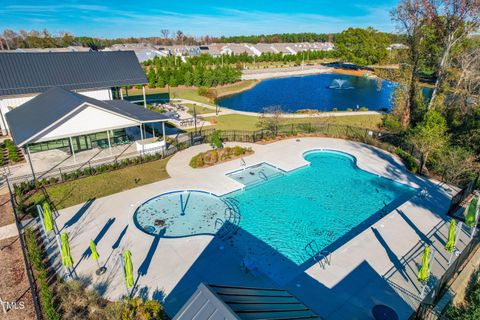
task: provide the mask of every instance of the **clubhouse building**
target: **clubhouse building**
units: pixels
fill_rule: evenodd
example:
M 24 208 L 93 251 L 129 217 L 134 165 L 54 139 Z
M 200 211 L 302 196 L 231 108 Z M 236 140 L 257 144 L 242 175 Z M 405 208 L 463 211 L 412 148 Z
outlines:
M 60 149 L 73 156 L 78 152 L 95 148 L 110 148 L 114 145 L 129 144 L 141 139 L 140 145 L 145 148 L 146 131 L 163 137 L 162 141 L 154 141 L 156 147 L 165 147 L 165 122 L 169 119 L 166 115 L 146 109 L 145 86 L 147 79 L 134 53 L 130 51 L 116 51 L 114 52 L 68 52 L 22 53 L 16 52 L 0 53 L 0 125 L 3 136 L 9 134 L 17 145 L 24 148 L 28 154 L 47 150 Z M 123 99 L 123 87 L 127 88 L 132 86 L 143 87 L 143 106 L 134 104 Z M 128 128 L 134 128 L 139 135 L 131 135 Z

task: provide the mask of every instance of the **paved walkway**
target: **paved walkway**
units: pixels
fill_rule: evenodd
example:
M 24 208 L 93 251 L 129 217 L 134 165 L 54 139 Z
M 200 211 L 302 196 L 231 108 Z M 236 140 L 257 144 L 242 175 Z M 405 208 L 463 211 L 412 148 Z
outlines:
M 379 115 L 383 113 L 376 111 L 367 111 L 345 112 L 339 111 L 341 112 L 323 112 L 304 114 L 298 113 L 286 113 L 281 116 L 287 118 L 316 118 L 333 117 L 350 116 L 373 115 Z M 237 114 L 242 115 L 258 117 L 258 116 L 262 115 L 261 113 L 253 112 L 242 111 L 221 107 L 219 107 L 219 115 Z M 215 107 L 209 104 L 197 102 L 192 100 L 182 99 L 174 99 L 173 102 L 177 103 L 181 103 L 196 104 L 196 105 L 211 109 L 215 111 Z M 216 116 L 216 112 L 212 112 L 213 113 L 209 113 L 198 115 L 204 117 Z M 267 117 L 272 115 L 265 114 Z
M 304 138 L 285 140 L 266 145 L 240 144 L 253 147 L 255 154 L 243 158 L 249 166 L 266 160 L 288 172 L 307 164 L 302 154 L 311 149 L 331 149 L 346 152 L 356 157 L 360 168 L 429 191 L 426 197 L 414 197 L 343 245 L 333 253 L 332 265 L 325 270 L 314 264 L 291 266 L 282 278 L 263 275 L 254 277 L 241 271 L 240 265 L 243 257 L 225 241 L 206 235 L 175 239 L 155 238 L 140 231 L 133 222 L 133 214 L 138 205 L 160 193 L 182 189 L 202 189 L 219 195 L 239 189 L 242 185 L 226 177 L 225 173 L 241 168 L 240 160 L 234 160 L 208 168 L 193 169 L 187 165 L 193 154 L 209 149 L 207 145 L 192 147 L 174 155 L 166 167 L 171 178 L 62 210 L 57 220 L 58 227 L 71 235 L 72 254 L 76 264 L 76 274 L 111 299 L 118 299 L 126 293 L 119 255 L 125 248 L 132 251 L 134 268 L 138 273 L 136 284 L 137 294 L 163 300 L 169 314 L 173 316 L 194 291 L 200 282 L 249 286 L 285 287 L 322 316 L 328 319 L 370 319 L 373 305 L 384 304 L 394 308 L 401 319 L 407 319 L 418 303 L 421 287 L 416 279 L 416 275 L 424 242 L 432 242 L 437 252 L 432 269 L 432 282 L 439 278 L 447 267 L 448 256 L 443 249 L 448 230 L 448 219 L 445 215 L 451 196 L 455 190 L 439 183 L 410 174 L 397 157 L 368 145 L 344 140 L 327 138 Z M 88 256 L 89 239 L 96 240 L 101 257 L 100 262 L 108 267 L 108 272 L 98 278 L 94 272 L 97 266 Z M 468 241 L 467 231 L 462 230 L 458 246 L 461 251 Z

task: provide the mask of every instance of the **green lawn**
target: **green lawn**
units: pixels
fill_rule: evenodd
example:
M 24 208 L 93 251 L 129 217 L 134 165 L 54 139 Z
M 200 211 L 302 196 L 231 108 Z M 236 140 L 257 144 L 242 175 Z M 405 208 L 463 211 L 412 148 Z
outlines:
M 85 202 L 90 199 L 103 197 L 140 186 L 169 178 L 165 168 L 167 163 L 170 158 L 159 160 L 137 165 L 118 170 L 84 178 L 55 185 L 46 187 L 47 192 L 57 209 L 61 209 Z M 30 200 L 35 201 L 35 196 Z
M 196 105 L 195 110 L 197 114 L 197 115 L 210 113 L 214 113 L 215 111 L 215 109 L 203 107 L 203 106 Z M 192 104 L 182 104 L 187 107 L 188 107 L 188 113 L 192 115 L 194 114 L 193 109 L 194 109 L 194 105 Z
M 177 98 L 185 99 L 205 103 L 211 103 L 208 98 L 198 95 L 198 88 L 174 87 L 169 88 L 146 88 L 146 92 L 147 98 L 154 99 L 163 99 L 167 100 L 168 98 L 172 99 Z M 250 87 L 258 81 L 255 80 L 245 80 L 247 81 L 242 81 L 232 84 L 223 86 L 215 87 L 214 88 L 220 96 L 241 91 L 242 90 Z M 128 96 L 125 95 L 127 100 L 142 100 L 143 96 L 142 89 L 133 88 L 128 90 Z
M 305 123 L 309 122 L 314 123 L 321 123 L 340 124 L 353 126 L 372 129 L 378 129 L 383 117 L 382 115 L 354 115 L 350 116 L 335 116 L 319 118 L 297 118 L 285 119 L 285 123 Z M 257 130 L 259 129 L 257 125 L 258 121 L 258 117 L 234 114 L 215 117 L 207 117 L 206 120 L 210 120 L 216 117 L 217 123 L 214 127 L 220 130 Z
M 218 96 L 222 96 L 231 94 L 239 92 L 247 89 L 252 87 L 260 81 L 257 80 L 245 80 L 229 85 L 216 87 L 215 89 L 217 92 Z

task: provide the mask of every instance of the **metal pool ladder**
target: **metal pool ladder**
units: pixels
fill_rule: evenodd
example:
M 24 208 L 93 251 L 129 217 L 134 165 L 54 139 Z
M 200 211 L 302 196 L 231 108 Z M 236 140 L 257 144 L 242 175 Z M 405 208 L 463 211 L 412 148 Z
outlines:
M 304 249 L 304 250 L 315 262 L 319 264 L 319 265 L 322 269 L 326 269 L 327 265 L 331 266 L 332 260 L 332 255 L 330 251 L 324 250 L 320 251 L 318 247 L 318 245 L 315 240 L 313 240 L 307 244 Z
M 326 265 L 327 265 L 331 266 L 332 258 L 331 259 L 332 255 L 331 252 L 324 250 L 326 251 L 322 251 L 313 256 L 314 261 L 317 262 L 322 269 L 326 269 Z

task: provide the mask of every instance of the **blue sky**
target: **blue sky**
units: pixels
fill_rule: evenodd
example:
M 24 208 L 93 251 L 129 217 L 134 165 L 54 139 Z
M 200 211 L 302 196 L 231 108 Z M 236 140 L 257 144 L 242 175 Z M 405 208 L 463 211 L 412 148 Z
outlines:
M 233 35 L 292 32 L 338 32 L 350 26 L 357 27 L 372 26 L 383 31 L 395 31 L 388 12 L 397 4 L 396 0 L 327 1 L 323 0 L 239 0 L 235 1 L 225 0 L 182 1 L 134 0 L 127 1 L 113 0 L 62 0 L 21 0 L 0 0 L 0 29 L 10 28 L 16 30 L 47 29 L 54 33 L 65 31 L 80 35 L 104 37 L 147 36 L 160 35 L 160 29 L 180 30 L 189 35 Z

